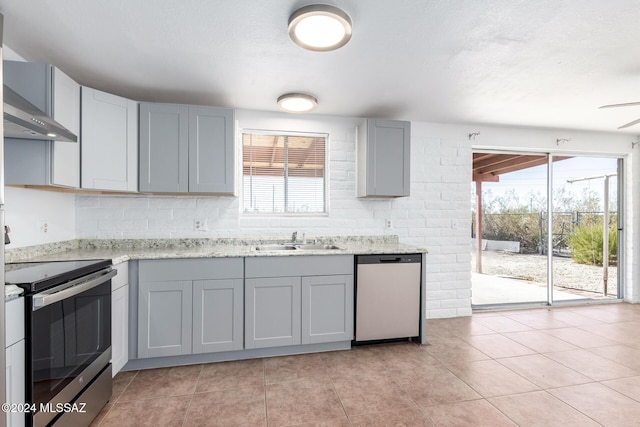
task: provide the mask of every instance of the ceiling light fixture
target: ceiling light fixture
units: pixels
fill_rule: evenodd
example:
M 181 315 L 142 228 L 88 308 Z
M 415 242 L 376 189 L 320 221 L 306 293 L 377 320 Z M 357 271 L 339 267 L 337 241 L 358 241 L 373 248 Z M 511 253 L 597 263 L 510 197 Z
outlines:
M 329 51 L 337 49 L 343 46 L 350 40 L 352 32 L 352 23 L 349 15 L 340 9 L 331 5 L 319 4 L 302 7 L 297 10 L 290 16 L 289 21 L 288 30 L 290 38 L 298 45 L 306 49 L 314 51 Z
M 289 93 L 281 96 L 276 100 L 279 106 L 283 111 L 291 113 L 304 113 L 314 111 L 318 104 L 317 99 L 311 95 L 300 93 Z

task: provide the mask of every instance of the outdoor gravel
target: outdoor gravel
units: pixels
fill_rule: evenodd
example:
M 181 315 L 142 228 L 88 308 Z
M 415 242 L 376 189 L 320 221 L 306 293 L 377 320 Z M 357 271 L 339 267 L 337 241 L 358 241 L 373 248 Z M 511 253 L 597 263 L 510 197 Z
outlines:
M 499 251 L 482 251 L 482 273 L 484 274 L 523 279 L 546 284 L 547 270 L 547 255 L 523 254 Z M 579 264 L 566 257 L 553 256 L 554 286 L 603 294 L 603 267 Z M 609 266 L 608 271 L 608 295 L 617 295 L 617 266 Z M 472 251 L 471 269 L 475 272 L 476 264 L 475 251 Z

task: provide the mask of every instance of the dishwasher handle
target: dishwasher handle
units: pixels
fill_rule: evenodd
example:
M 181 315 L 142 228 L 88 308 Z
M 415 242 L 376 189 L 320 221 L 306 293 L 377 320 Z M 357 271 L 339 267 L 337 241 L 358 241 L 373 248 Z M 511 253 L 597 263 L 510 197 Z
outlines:
M 386 258 L 380 257 L 379 260 L 380 263 L 398 263 L 402 261 L 402 258 L 400 257 Z
M 415 254 L 390 254 L 368 255 L 360 255 L 356 256 L 356 264 L 393 264 L 416 263 L 420 263 L 422 260 L 422 255 L 417 253 Z

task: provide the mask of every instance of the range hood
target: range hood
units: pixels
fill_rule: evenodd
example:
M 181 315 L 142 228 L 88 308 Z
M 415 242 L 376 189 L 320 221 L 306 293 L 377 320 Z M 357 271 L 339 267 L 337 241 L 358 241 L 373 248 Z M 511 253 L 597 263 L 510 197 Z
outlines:
M 77 142 L 77 136 L 47 115 L 6 85 L 3 85 L 4 115 L 4 137 L 24 139 L 51 140 L 70 142 Z

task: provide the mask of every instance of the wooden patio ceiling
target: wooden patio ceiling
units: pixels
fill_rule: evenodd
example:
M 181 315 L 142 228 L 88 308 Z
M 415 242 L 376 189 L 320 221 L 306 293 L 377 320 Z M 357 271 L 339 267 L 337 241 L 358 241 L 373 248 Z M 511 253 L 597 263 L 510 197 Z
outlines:
M 547 155 L 508 154 L 486 153 L 473 153 L 473 181 L 499 182 L 499 175 L 520 170 L 542 165 L 547 163 Z M 570 156 L 553 156 L 553 162 L 571 158 Z

